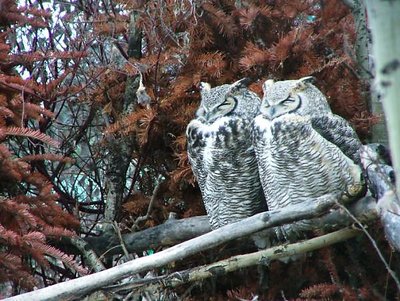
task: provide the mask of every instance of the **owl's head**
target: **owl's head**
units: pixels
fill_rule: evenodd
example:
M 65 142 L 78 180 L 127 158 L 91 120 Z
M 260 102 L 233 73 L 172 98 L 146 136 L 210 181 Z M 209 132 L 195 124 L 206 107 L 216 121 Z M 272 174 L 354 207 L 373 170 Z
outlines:
M 299 115 L 317 115 L 322 113 L 331 112 L 330 108 L 326 99 L 322 92 L 312 84 L 315 79 L 310 76 L 308 77 L 304 77 L 297 80 L 290 80 L 274 82 L 273 80 L 267 80 L 263 85 L 263 90 L 264 94 L 261 106 L 260 111 L 264 116 L 271 120 L 288 113 L 295 113 Z
M 201 103 L 199 108 L 196 113 L 196 117 L 204 120 L 209 123 L 213 122 L 217 119 L 224 116 L 231 116 L 235 115 L 244 117 L 249 116 L 254 117 L 258 111 L 260 100 L 256 94 L 248 90 L 247 87 L 249 80 L 246 78 L 234 82 L 233 84 L 227 84 L 211 88 L 210 84 L 206 83 L 200 83 L 201 95 Z

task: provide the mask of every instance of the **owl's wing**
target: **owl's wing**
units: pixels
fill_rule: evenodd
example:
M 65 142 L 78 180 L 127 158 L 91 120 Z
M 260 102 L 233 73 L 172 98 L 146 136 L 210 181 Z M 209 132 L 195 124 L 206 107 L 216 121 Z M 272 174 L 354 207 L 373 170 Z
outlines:
M 351 126 L 348 121 L 337 115 L 333 114 L 325 114 L 311 117 L 311 123 L 313 128 L 322 136 L 327 140 L 336 145 L 344 154 L 355 162 L 355 163 L 360 164 L 360 149 L 362 145 L 355 131 Z
M 204 191 L 205 184 L 207 175 L 204 166 L 204 150 L 206 143 L 206 138 L 203 129 L 202 131 L 203 125 L 198 119 L 193 119 L 188 125 L 186 130 L 187 144 L 187 149 L 189 161 L 192 167 L 193 174 L 194 174 L 197 180 L 201 190 Z

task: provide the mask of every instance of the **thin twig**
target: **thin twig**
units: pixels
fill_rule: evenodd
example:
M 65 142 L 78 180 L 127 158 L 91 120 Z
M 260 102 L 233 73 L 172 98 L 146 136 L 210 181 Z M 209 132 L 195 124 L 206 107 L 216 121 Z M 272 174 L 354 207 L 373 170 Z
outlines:
M 397 286 L 399 291 L 400 291 L 400 282 L 393 270 L 392 270 L 387 262 L 384 257 L 376 243 L 376 242 L 369 233 L 366 229 L 364 225 L 344 206 L 338 202 L 337 201 L 337 205 L 347 213 L 355 222 L 365 234 L 372 244 L 381 260 L 385 266 L 385 267 L 392 278 L 395 282 Z
M 157 183 L 153 191 L 152 196 L 149 203 L 146 214 L 143 216 L 141 216 L 137 217 L 132 228 L 136 228 L 139 222 L 145 221 L 149 218 L 156 199 L 161 185 L 163 183 L 161 174 L 157 179 Z
M 121 246 L 123 250 L 124 254 L 128 259 L 132 259 L 132 257 L 128 251 L 125 244 L 119 227 L 117 222 L 115 220 L 113 224 L 114 228 L 114 229 L 118 236 L 120 243 Z

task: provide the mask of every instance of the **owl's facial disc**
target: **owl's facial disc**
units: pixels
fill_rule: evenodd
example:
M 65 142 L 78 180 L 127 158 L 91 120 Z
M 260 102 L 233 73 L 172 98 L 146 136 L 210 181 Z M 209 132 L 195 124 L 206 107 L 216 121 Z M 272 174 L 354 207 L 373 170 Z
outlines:
M 212 108 L 207 112 L 205 117 L 208 122 L 214 122 L 217 118 L 225 116 L 229 114 L 235 109 L 237 105 L 237 101 L 235 97 L 231 96 L 227 96 L 223 102 L 217 105 Z
M 264 116 L 270 120 L 272 120 L 278 117 L 292 112 L 299 108 L 301 104 L 301 99 L 299 95 L 295 95 L 289 94 L 290 95 L 286 98 L 272 105 L 269 105 L 268 99 L 264 99 L 261 106 L 260 111 Z

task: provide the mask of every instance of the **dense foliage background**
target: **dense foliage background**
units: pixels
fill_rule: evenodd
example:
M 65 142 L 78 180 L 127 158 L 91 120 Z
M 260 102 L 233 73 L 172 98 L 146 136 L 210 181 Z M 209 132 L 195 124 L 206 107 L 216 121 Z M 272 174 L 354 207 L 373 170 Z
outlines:
M 148 1 L 122 0 L 86 1 L 24 1 L 2 0 L 0 14 L 0 265 L 1 295 L 5 296 L 71 279 L 90 272 L 84 259 L 61 241 L 61 237 L 104 237 L 117 228 L 119 232 L 139 231 L 165 222 L 172 211 L 182 218 L 205 214 L 199 191 L 188 163 L 186 149 L 185 130 L 199 103 L 199 83 L 204 80 L 215 86 L 247 77 L 253 81 L 249 88 L 261 95 L 261 84 L 268 79 L 294 79 L 310 75 L 317 77 L 317 86 L 328 96 L 332 110 L 350 121 L 364 142 L 371 140 L 371 127 L 383 118 L 371 111 L 370 87 L 371 71 L 362 54 L 368 46 L 359 44 L 359 24 L 355 22 L 351 10 L 342 1 L 232 0 L 195 1 L 185 0 Z M 260 293 L 255 269 L 238 272 L 193 286 L 184 286 L 173 292 L 176 296 L 195 299 L 249 298 L 257 293 L 269 299 L 328 300 L 393 300 L 398 294 L 375 250 L 367 239 L 360 238 L 329 249 L 323 249 L 293 263 L 272 262 L 268 289 Z M 252 248 L 235 245 L 205 253 L 177 264 L 179 268 L 194 266 L 243 252 Z M 371 226 L 371 232 L 385 256 L 398 265 L 398 254 L 393 253 L 383 238 L 379 225 Z M 105 259 L 105 266 L 116 265 L 121 258 Z M 146 215 L 151 200 L 152 206 Z

